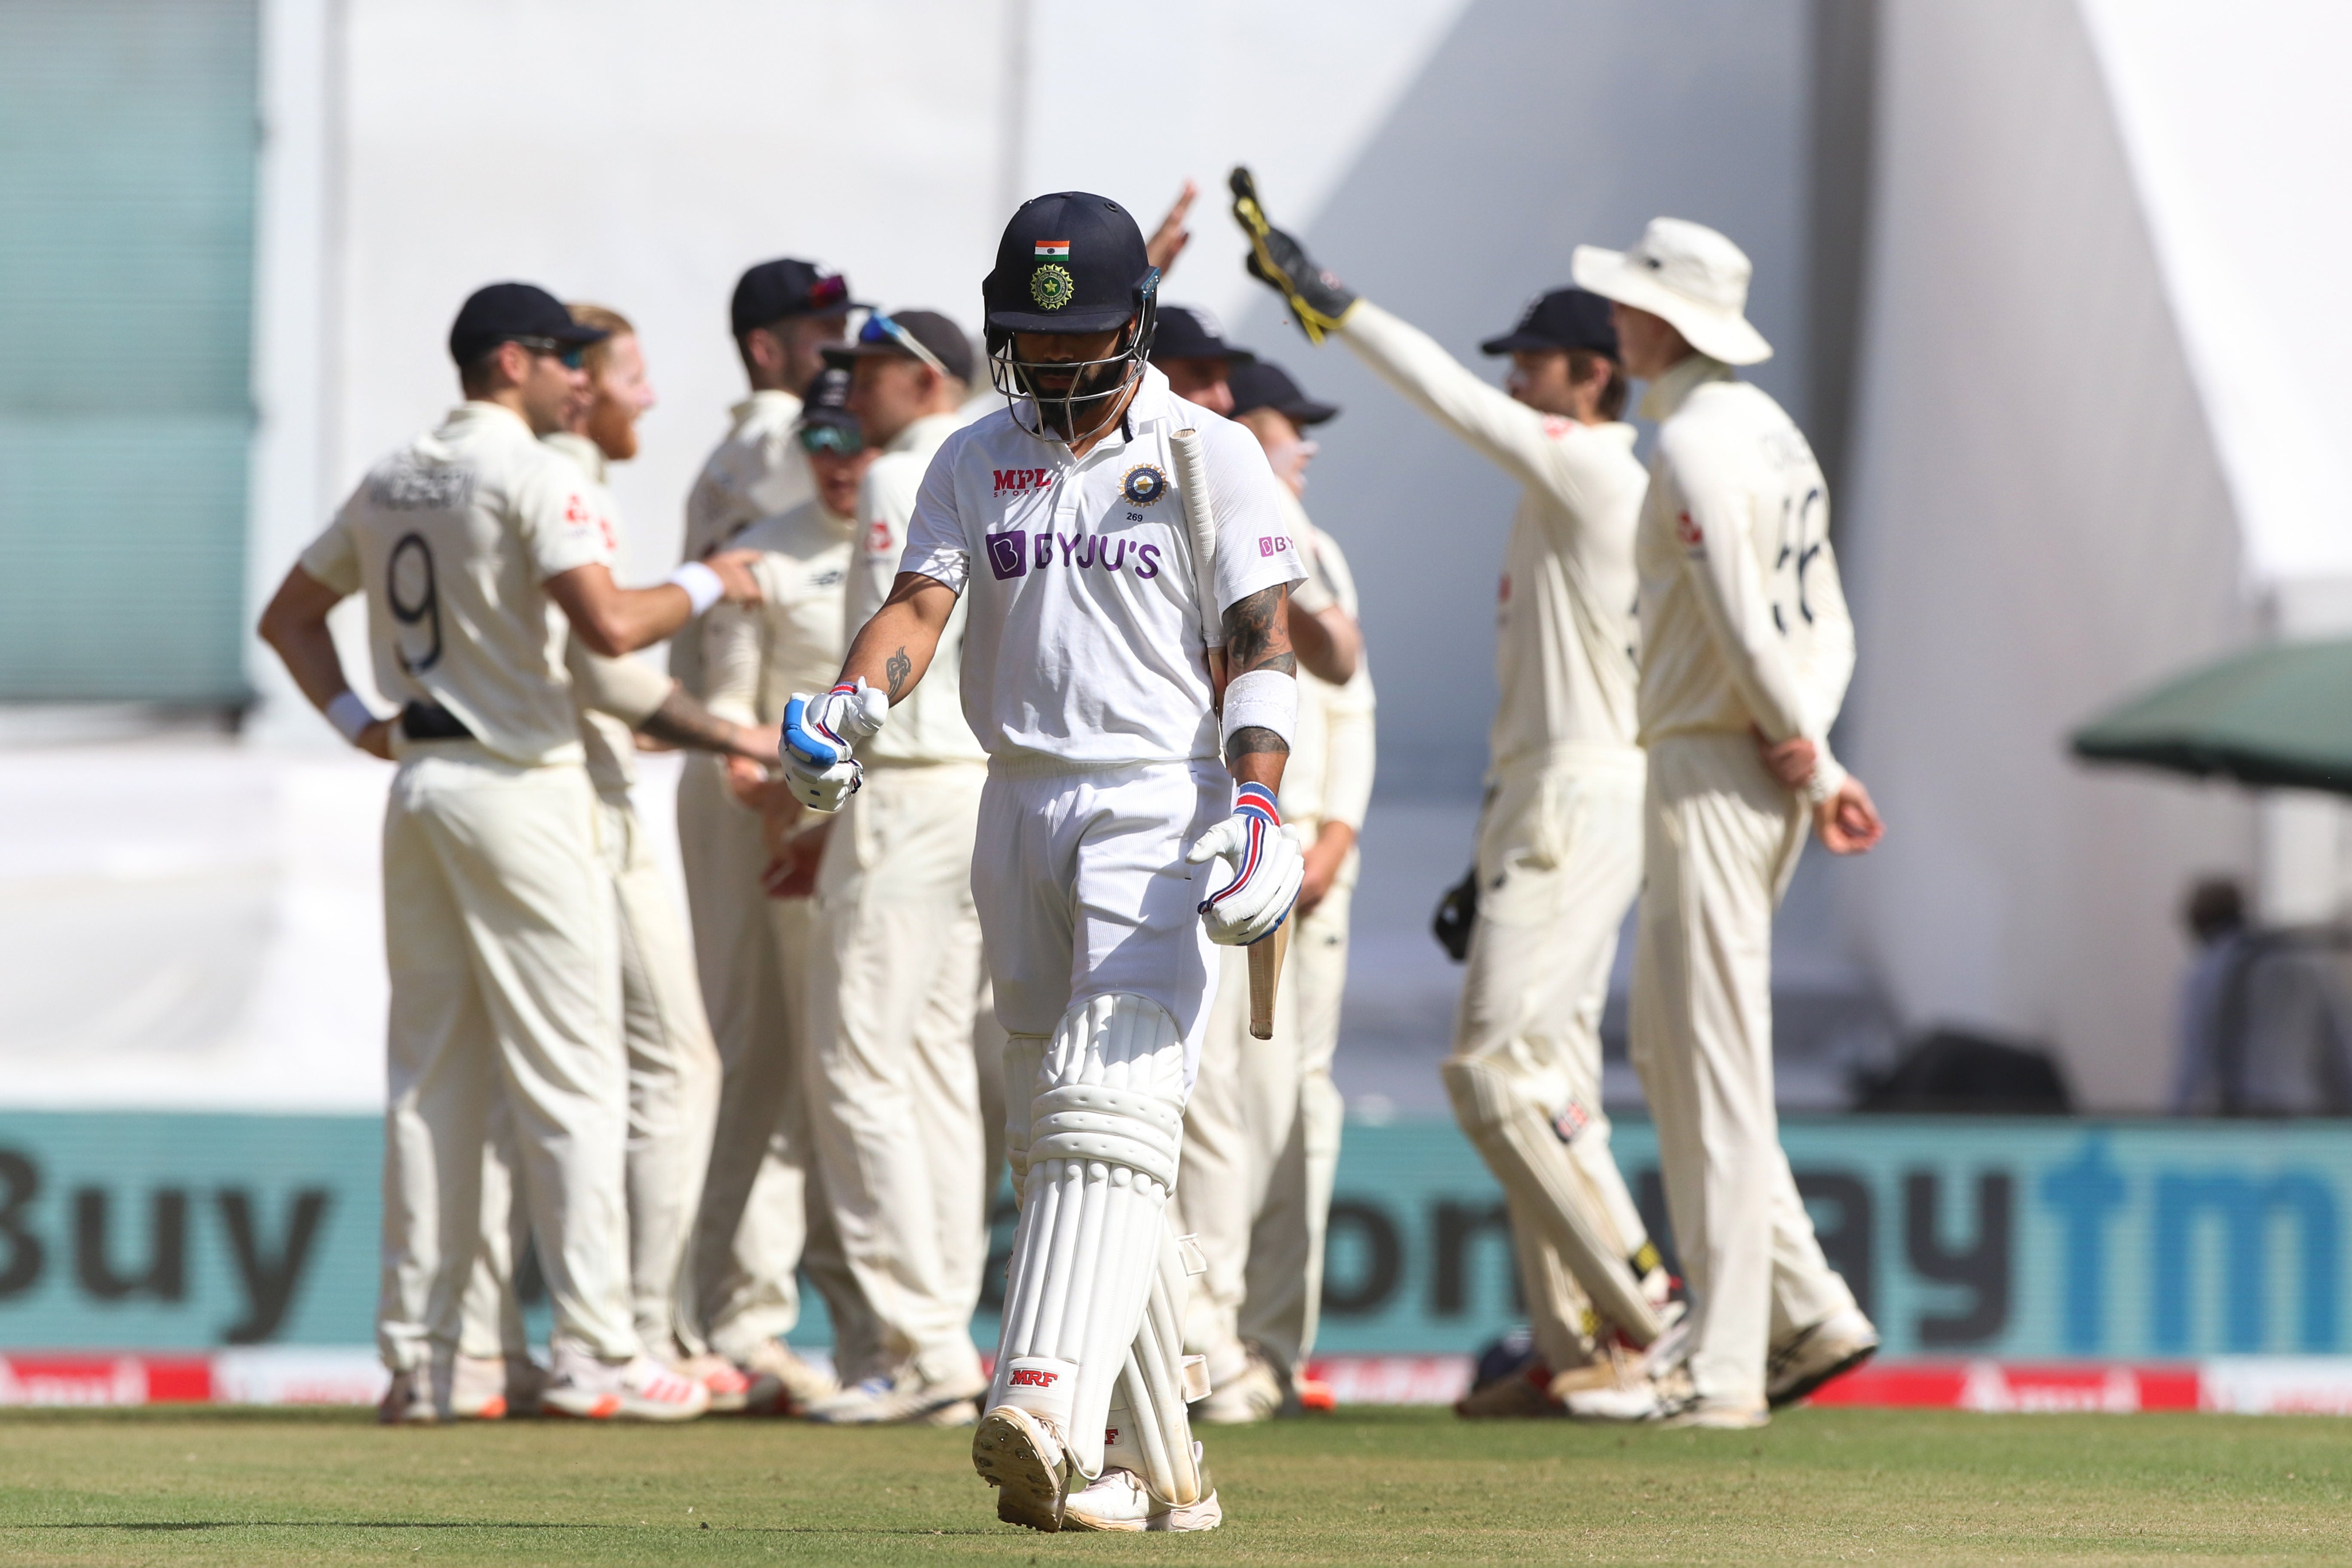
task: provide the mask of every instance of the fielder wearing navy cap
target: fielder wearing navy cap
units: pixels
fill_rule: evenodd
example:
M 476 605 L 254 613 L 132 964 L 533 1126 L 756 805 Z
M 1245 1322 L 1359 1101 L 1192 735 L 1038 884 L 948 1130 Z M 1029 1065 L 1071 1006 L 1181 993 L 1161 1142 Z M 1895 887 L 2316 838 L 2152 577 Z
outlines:
M 465 301 L 452 326 L 448 341 L 449 353 L 461 369 L 507 341 L 552 345 L 573 351 L 605 339 L 607 331 L 575 321 L 567 307 L 546 290 L 524 282 L 501 282 L 479 289 Z
M 751 331 L 791 317 L 845 314 L 856 308 L 844 276 L 825 272 L 814 263 L 794 258 L 779 258 L 756 265 L 743 272 L 732 295 L 730 312 L 733 334 L 740 338 Z
M 1204 308 L 1164 305 L 1158 311 L 1158 327 L 1150 356 L 1154 363 L 1163 365 L 1171 359 L 1222 359 L 1235 366 L 1255 360 L 1255 353 L 1225 341 L 1220 321 Z
M 1302 428 L 1326 422 L 1341 412 L 1339 406 L 1309 398 L 1286 371 L 1269 362 L 1258 360 L 1234 367 L 1229 379 L 1234 405 L 1231 416 L 1235 418 L 1259 408 L 1271 408 Z
M 855 454 L 866 444 L 860 421 L 847 407 L 852 374 L 845 366 L 828 364 L 807 387 L 795 431 L 804 450 Z
M 827 346 L 823 352 L 826 363 L 845 366 L 860 357 L 892 356 L 914 359 L 968 384 L 972 381 L 976 363 L 970 339 L 950 319 L 938 312 L 919 309 L 870 314 L 855 341 Z
M 1602 354 L 1612 360 L 1621 360 L 1618 339 L 1612 321 L 1610 301 L 1594 292 L 1571 287 L 1545 293 L 1530 303 L 1511 332 L 1481 342 L 1481 352 L 1488 355 L 1564 350 L 1580 350 Z

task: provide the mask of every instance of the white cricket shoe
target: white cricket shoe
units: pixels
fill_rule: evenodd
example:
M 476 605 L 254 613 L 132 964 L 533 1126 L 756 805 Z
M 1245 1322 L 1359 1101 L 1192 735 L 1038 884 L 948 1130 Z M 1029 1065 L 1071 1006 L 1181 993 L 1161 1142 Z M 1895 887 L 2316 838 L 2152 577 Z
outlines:
M 1067 1451 L 1050 1420 L 1010 1405 L 992 1407 L 978 1421 L 971 1453 L 976 1471 L 997 1490 L 999 1520 L 1050 1533 L 1062 1530 L 1072 1468 Z
M 383 1425 L 430 1425 L 439 1421 L 439 1413 L 429 1394 L 427 1380 L 423 1372 L 412 1371 L 394 1372 L 389 1385 L 377 1408 L 377 1422 Z
M 1222 1510 L 1214 1489 L 1192 1504 L 1171 1505 L 1153 1498 L 1140 1479 L 1127 1469 L 1108 1467 L 1097 1479 L 1067 1498 L 1063 1528 L 1069 1531 L 1118 1532 L 1213 1531 L 1222 1524 Z
M 839 1392 L 839 1385 L 830 1373 L 797 1355 L 781 1341 L 766 1337 L 735 1364 L 754 1384 L 747 1397 L 748 1409 L 765 1414 L 798 1415 Z
M 1771 1353 L 1767 1365 L 1767 1401 L 1774 1409 L 1801 1400 L 1829 1382 L 1858 1367 L 1873 1356 L 1881 1343 L 1874 1325 L 1857 1308 L 1848 1308 L 1801 1331 Z
M 1286 1394 L 1280 1376 L 1262 1355 L 1252 1350 L 1241 1374 L 1220 1385 L 1192 1407 L 1193 1419 L 1210 1425 L 1244 1425 L 1269 1421 L 1281 1410 Z
M 932 1415 L 958 1405 L 967 1405 L 987 1391 L 990 1383 L 974 1366 L 963 1374 L 937 1381 L 926 1376 L 918 1365 L 912 1363 L 900 1367 L 894 1375 L 877 1375 L 809 1406 L 804 1414 L 814 1422 L 840 1425 L 929 1424 Z
M 1768 1424 L 1768 1410 L 1708 1401 L 1698 1391 L 1685 1367 L 1677 1366 L 1655 1376 L 1647 1376 L 1612 1387 L 1589 1389 L 1568 1393 L 1563 1400 L 1570 1418 L 1594 1423 L 1643 1424 L 1705 1428 L 1748 1429 Z
M 760 1383 L 721 1356 L 707 1353 L 681 1356 L 672 1362 L 672 1368 L 681 1376 L 700 1383 L 709 1394 L 710 1414 L 740 1414 L 750 1408 Z M 772 1403 L 775 1390 L 768 1390 Z
M 447 1411 L 452 1418 L 462 1420 L 491 1420 L 537 1415 L 546 1379 L 545 1372 L 528 1357 L 482 1357 L 462 1355 L 457 1356 L 452 1371 Z
M 550 1413 L 587 1419 L 661 1422 L 679 1422 L 696 1419 L 709 1411 L 709 1393 L 700 1382 L 678 1374 L 654 1358 L 641 1354 L 624 1363 L 611 1363 L 559 1349 L 556 1379 L 542 1394 L 542 1405 Z

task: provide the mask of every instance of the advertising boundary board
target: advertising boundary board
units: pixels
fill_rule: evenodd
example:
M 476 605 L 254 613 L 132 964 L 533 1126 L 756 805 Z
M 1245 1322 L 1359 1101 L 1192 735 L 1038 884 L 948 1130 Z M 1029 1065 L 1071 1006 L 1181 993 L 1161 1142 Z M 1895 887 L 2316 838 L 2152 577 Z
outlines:
M 2352 1213 L 2352 1125 L 2335 1122 L 2180 1122 L 1849 1117 L 1788 1121 L 1783 1140 L 1827 1251 L 1881 1326 L 1888 1363 L 2174 1366 L 2352 1355 L 2345 1224 Z M 368 1342 L 376 1286 L 380 1122 L 375 1117 L 0 1111 L 0 1351 L 205 1355 L 232 1347 L 340 1351 Z M 1519 1319 L 1500 1193 L 1450 1121 L 1426 1119 L 1348 1127 L 1335 1194 L 1319 1353 L 1355 1365 L 1473 1355 Z M 1654 1226 L 1668 1229 L 1650 1128 L 1619 1122 L 1613 1151 Z M 830 1338 L 814 1291 L 793 1341 L 821 1348 Z M 1011 1198 L 999 1194 L 998 1249 L 1010 1238 Z M 973 1334 L 986 1348 L 997 1326 L 985 1303 Z

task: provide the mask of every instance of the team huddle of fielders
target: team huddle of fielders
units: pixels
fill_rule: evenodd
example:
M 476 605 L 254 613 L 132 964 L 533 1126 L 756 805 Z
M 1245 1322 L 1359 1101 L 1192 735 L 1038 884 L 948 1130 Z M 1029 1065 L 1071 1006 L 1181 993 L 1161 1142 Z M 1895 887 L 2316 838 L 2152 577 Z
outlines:
M 1202 1530 L 1223 1518 L 1194 1422 L 1250 1422 L 1329 1403 L 1307 1374 L 1341 1114 L 1332 1081 L 1360 833 L 1371 788 L 1373 698 L 1347 559 L 1301 506 L 1313 427 L 1339 412 L 1160 293 L 1191 191 L 1150 239 L 1118 204 L 1082 192 L 1035 197 L 1012 216 L 983 285 L 983 350 L 939 311 L 866 307 L 841 277 L 791 258 L 751 268 L 734 291 L 731 327 L 751 387 L 688 500 L 683 565 L 649 588 L 614 582 L 620 523 L 605 479 L 653 400 L 642 345 L 624 315 L 505 282 L 468 298 L 449 333 L 465 403 L 372 470 L 278 587 L 260 626 L 304 693 L 353 745 L 396 763 L 383 837 L 390 1011 L 380 1342 L 392 1424 L 549 1414 L 660 1422 L 754 1410 L 836 1424 L 966 1425 L 1002 1519 L 1041 1530 Z M 1626 252 L 1579 247 L 1574 279 L 1483 348 L 1513 360 L 1506 393 L 1316 265 L 1233 175 L 1250 263 L 1313 343 L 1330 337 L 1524 487 L 1504 555 L 1491 763 L 1472 878 L 1454 898 L 1469 963 L 1444 1083 L 1463 1128 L 1505 1191 L 1533 1337 L 1528 1359 L 1471 1392 L 1460 1412 L 1747 1426 L 1869 1356 L 1877 1336 L 1822 1254 L 1778 1143 L 1770 1069 L 1769 921 L 1809 832 L 1840 854 L 1867 850 L 1882 825 L 1826 744 L 1854 659 L 1819 467 L 1788 416 L 1735 372 L 1771 352 L 1744 318 L 1748 261 L 1723 235 L 1662 217 Z M 1609 1153 L 1598 1026 L 1618 929 L 1638 896 L 1633 1053 L 1654 1118 L 1684 1283 L 1672 1279 Z M 691 922 L 671 905 L 630 793 L 642 747 L 688 750 L 677 805 Z M 970 1338 L 988 1251 L 985 1198 L 1008 1166 L 1019 1203 L 992 1363 Z M 347 682 L 327 617 L 361 594 L 382 715 Z M 824 1296 L 835 1335 L 831 1373 L 789 1350 L 803 1274 Z M 528 1247 L 554 1316 L 544 1362 L 527 1345 L 516 1280 Z M 1633 380 L 1661 432 L 1645 474 L 1622 416 Z M 667 675 L 627 656 L 667 640 Z

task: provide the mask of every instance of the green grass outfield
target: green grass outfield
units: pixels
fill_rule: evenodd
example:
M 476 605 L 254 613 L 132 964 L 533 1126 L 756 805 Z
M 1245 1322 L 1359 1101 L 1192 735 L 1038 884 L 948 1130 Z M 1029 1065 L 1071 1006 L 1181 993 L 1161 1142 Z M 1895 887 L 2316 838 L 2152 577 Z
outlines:
M 1590 1429 L 1556 1422 L 1468 1425 L 1441 1412 L 1375 1411 L 1209 1435 L 1229 1523 L 1198 1537 L 1041 1536 L 999 1524 L 959 1431 L 832 1432 L 787 1423 L 709 1421 L 677 1430 L 540 1424 L 381 1431 L 358 1413 L 13 1412 L 0 1417 L 0 1563 L 1044 1563 L 1142 1560 L 1248 1564 L 1621 1563 L 1628 1563 L 2307 1562 L 2352 1560 L 2352 1423 L 2318 1418 L 2169 1415 L 1988 1415 L 1843 1409 L 1801 1411 L 1747 1434 Z

